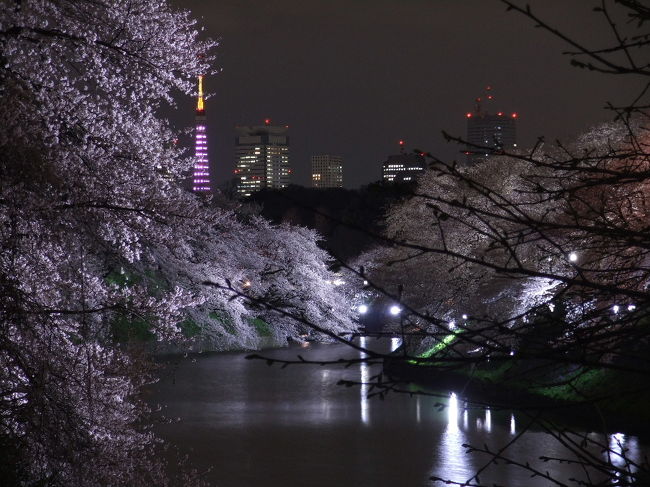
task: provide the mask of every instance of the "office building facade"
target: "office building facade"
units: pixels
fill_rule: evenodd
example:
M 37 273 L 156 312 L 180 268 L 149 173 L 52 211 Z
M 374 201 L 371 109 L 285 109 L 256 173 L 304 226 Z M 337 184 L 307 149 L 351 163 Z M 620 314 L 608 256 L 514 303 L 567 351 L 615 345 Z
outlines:
M 343 188 L 343 162 L 342 157 L 331 155 L 315 155 L 311 157 L 311 175 L 313 188 Z
M 502 111 L 489 112 L 494 99 L 491 93 L 491 87 L 487 86 L 485 94 L 481 97 L 477 98 L 474 111 L 466 113 L 467 125 L 467 147 L 465 152 L 468 164 L 473 165 L 503 151 L 510 151 L 516 147 L 516 124 L 518 117 L 517 113 L 506 113 Z
M 237 179 L 237 194 L 242 197 L 247 197 L 264 188 L 279 189 L 287 187 L 290 183 L 291 169 L 289 163 L 289 145 L 288 126 L 271 125 L 271 121 L 266 119 L 264 125 L 250 126 L 236 126 L 236 164 L 235 175 Z
M 382 180 L 389 182 L 406 182 L 413 181 L 425 171 L 425 160 L 422 155 L 414 153 L 408 154 L 402 153 L 395 155 L 390 155 L 386 161 L 382 164 Z

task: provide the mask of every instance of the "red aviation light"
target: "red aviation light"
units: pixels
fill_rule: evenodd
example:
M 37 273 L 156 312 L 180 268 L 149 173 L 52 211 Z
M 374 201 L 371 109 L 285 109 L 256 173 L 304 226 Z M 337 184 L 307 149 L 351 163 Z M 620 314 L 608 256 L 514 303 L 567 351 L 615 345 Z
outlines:
M 271 123 L 271 119 L 267 118 L 264 121 L 265 125 L 269 126 Z
M 399 143 L 400 146 L 404 146 L 404 140 L 400 140 Z
M 512 113 L 512 118 L 518 118 L 518 114 L 516 113 Z
M 472 113 L 468 112 L 467 114 L 466 112 L 466 117 L 469 118 L 473 117 L 472 116 Z
M 499 116 L 503 116 L 503 112 L 498 112 L 497 115 Z

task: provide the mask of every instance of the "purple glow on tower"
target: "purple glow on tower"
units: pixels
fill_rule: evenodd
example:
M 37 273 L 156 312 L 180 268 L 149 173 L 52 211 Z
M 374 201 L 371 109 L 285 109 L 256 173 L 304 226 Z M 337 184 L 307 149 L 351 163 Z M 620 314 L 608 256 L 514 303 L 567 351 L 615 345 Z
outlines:
M 197 101 L 195 135 L 195 160 L 193 174 L 193 181 L 192 190 L 195 192 L 210 192 L 211 190 L 206 127 L 206 118 L 204 105 L 203 84 L 203 76 L 199 76 L 198 80 L 199 88 L 199 92 Z

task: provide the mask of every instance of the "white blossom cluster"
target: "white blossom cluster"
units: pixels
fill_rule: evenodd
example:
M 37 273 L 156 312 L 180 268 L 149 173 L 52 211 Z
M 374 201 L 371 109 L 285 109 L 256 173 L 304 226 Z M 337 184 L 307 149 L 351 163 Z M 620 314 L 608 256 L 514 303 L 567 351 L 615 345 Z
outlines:
M 536 309 L 570 288 L 573 296 L 564 303 L 570 313 L 572 305 L 582 309 L 585 303 L 597 300 L 604 311 L 610 308 L 616 295 L 645 292 L 650 268 L 644 233 L 649 212 L 650 188 L 645 181 L 648 169 L 647 130 L 637 122 L 603 124 L 593 128 L 565 147 L 539 147 L 531 153 L 491 158 L 474 167 L 458 167 L 442 163 L 434 166 L 421 177 L 414 196 L 390 210 L 387 216 L 387 235 L 396 244 L 375 249 L 359 262 L 373 269 L 373 279 L 380 285 L 390 288 L 400 282 L 404 288 L 404 301 L 423 313 L 429 313 L 443 320 L 456 319 L 464 314 L 506 322 Z
M 309 322 L 335 333 L 352 326 L 346 298 L 330 285 L 325 253 L 316 246 L 317 236 L 308 230 L 273 226 L 259 218 L 246 222 L 234 213 L 183 191 L 178 183 L 190 162 L 176 145 L 174 131 L 156 114 L 176 93 L 190 94 L 196 74 L 209 74 L 211 41 L 201 42 L 189 13 L 172 10 L 164 0 L 0 0 L 0 454 L 8 467 L 1 471 L 3 485 L 170 485 L 155 454 L 156 439 L 142 424 L 145 407 L 136 394 L 149 378 L 131 344 L 115 344 L 115 324 L 138 325 L 155 340 L 178 340 L 183 321 L 192 321 L 213 348 L 256 347 L 262 342 L 252 320 L 262 317 L 276 342 L 310 331 Z M 176 485 L 199 485 L 178 480 Z

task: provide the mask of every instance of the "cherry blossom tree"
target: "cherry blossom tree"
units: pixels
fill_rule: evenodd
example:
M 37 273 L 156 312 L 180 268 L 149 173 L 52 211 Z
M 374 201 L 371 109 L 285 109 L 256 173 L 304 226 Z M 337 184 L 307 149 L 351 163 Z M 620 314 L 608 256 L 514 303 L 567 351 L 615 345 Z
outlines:
M 176 132 L 157 114 L 179 94 L 191 95 L 196 74 L 210 72 L 212 41 L 199 41 L 196 25 L 187 12 L 172 10 L 164 0 L 1 0 L 0 5 L 0 245 L 0 451 L 10 461 L 0 469 L 0 483 L 27 485 L 200 485 L 200 478 L 168 479 L 156 453 L 160 445 L 147 426 L 147 407 L 140 397 L 141 388 L 152 380 L 144 359 L 129 346 L 115 343 L 116 325 L 139 326 L 153 339 L 163 343 L 180 340 L 183 323 L 191 321 L 213 348 L 254 347 L 261 343 L 252 323 L 260 317 L 276 342 L 317 329 L 333 335 L 352 325 L 345 297 L 332 286 L 325 255 L 316 245 L 317 236 L 309 231 L 252 220 L 184 191 L 178 184 L 191 162 L 175 144 Z M 312 320 L 320 326 L 306 328 Z
M 389 369 L 403 362 L 431 367 L 433 373 L 446 369 L 461 370 L 469 378 L 482 374 L 497 382 L 518 391 L 569 400 L 600 416 L 604 433 L 613 433 L 611 420 L 621 408 L 643 410 L 650 395 L 648 351 L 650 347 L 648 289 L 650 285 L 648 230 L 650 187 L 648 183 L 648 96 L 647 23 L 650 18 L 646 4 L 636 1 L 599 1 L 595 12 L 611 26 L 613 44 L 593 50 L 538 18 L 534 10 L 520 2 L 503 0 L 508 9 L 520 13 L 571 46 L 571 63 L 577 67 L 609 75 L 634 76 L 646 80 L 640 93 L 616 93 L 616 98 L 631 96 L 629 103 L 608 103 L 612 121 L 593 128 L 570 143 L 545 143 L 542 138 L 532 149 L 511 152 L 487 147 L 479 148 L 492 156 L 484 163 L 468 168 L 428 155 L 429 168 L 412 197 L 388 213 L 389 230 L 381 245 L 359 262 L 379 291 L 400 300 L 410 322 L 418 328 L 415 333 L 404 333 L 407 340 L 402 356 L 390 356 Z M 556 485 L 642 485 L 648 482 L 648 461 L 634 461 L 619 445 L 605 445 L 546 418 L 540 403 L 538 415 L 530 419 L 569 450 L 568 457 L 542 459 L 548 463 L 569 462 L 582 466 L 586 479 L 564 479 L 526 464 L 518 465 Z M 405 389 L 397 381 L 383 378 L 372 383 L 376 394 Z M 433 478 L 441 484 L 483 486 L 478 474 L 469 480 Z M 493 460 L 510 461 L 504 451 L 468 445 L 468 450 L 488 453 Z M 605 452 L 604 459 L 589 455 L 590 447 Z M 469 144 L 460 137 L 446 136 L 463 147 Z

